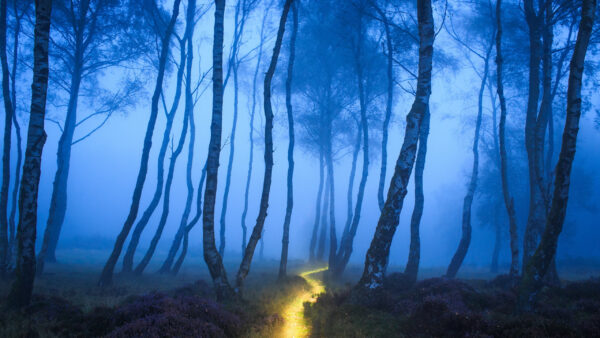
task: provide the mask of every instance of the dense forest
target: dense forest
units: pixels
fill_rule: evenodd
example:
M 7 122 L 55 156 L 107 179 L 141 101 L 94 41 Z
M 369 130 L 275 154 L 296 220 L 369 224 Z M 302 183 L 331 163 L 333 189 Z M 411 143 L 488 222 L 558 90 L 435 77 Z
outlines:
M 0 196 L 0 335 L 7 337 L 229 337 L 596 336 L 600 334 L 600 175 L 600 111 L 596 89 L 600 86 L 600 8 L 595 0 L 343 0 L 0 0 L 0 52 L 3 108 L 2 177 Z

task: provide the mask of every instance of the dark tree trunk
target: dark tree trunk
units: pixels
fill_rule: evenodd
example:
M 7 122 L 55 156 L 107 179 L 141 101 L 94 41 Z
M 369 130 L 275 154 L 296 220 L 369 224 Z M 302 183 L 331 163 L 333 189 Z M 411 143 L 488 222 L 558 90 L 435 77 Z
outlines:
M 410 231 L 410 240 L 408 260 L 404 272 L 410 279 L 412 283 L 416 282 L 420 263 L 420 223 L 424 208 L 423 176 L 425 165 L 427 150 L 427 145 L 429 132 L 430 116 L 429 107 L 422 119 L 419 135 L 418 146 L 415 168 L 415 203 L 413 208 L 413 212 L 411 216 Z
M 562 230 L 565 218 L 569 194 L 570 179 L 572 166 L 575 155 L 577 138 L 581 113 L 582 100 L 581 93 L 583 72 L 586 54 L 592 32 L 595 16 L 596 0 L 582 0 L 581 18 L 576 43 L 571 61 L 567 95 L 567 107 L 566 120 L 563 134 L 561 150 L 556 170 L 552 202 L 542 238 L 534 254 L 524 268 L 518 295 L 518 304 L 521 310 L 527 311 L 531 309 L 538 294 L 543 285 L 543 279 L 551 266 L 556 253 L 558 238 Z
M 323 155 L 322 148 L 319 153 L 319 181 L 317 197 L 316 201 L 316 205 L 315 218 L 312 232 L 309 250 L 309 262 L 314 262 L 318 259 L 318 255 L 316 251 L 317 245 L 321 212 L 321 204 L 323 192 L 324 172 Z
M 242 237 L 242 255 L 244 254 L 247 241 L 247 228 L 246 221 L 248 209 L 249 192 L 253 167 L 254 145 L 254 120 L 257 102 L 256 103 L 257 91 L 257 81 L 262 59 L 265 30 L 267 15 L 264 14 L 260 34 L 260 40 L 258 48 L 257 62 L 254 73 L 252 85 L 252 105 L 250 119 L 250 127 L 249 138 L 250 146 L 248 167 L 244 199 L 244 206 L 241 219 Z
M 387 198 L 376 228 L 374 236 L 366 256 L 364 272 L 357 285 L 359 291 L 368 292 L 378 288 L 382 285 L 389 258 L 389 252 L 394 233 L 399 222 L 399 216 L 406 193 L 409 180 L 415 160 L 421 122 L 428 109 L 428 104 L 431 91 L 431 80 L 434 32 L 434 25 L 432 13 L 431 0 L 418 0 L 417 5 L 420 46 L 419 47 L 419 68 L 415 100 L 407 117 L 405 136 L 388 192 Z
M 337 250 L 337 241 L 335 219 L 335 186 L 333 162 L 333 157 L 331 125 L 332 121 L 330 119 L 328 138 L 326 162 L 327 164 L 327 172 L 329 179 L 329 192 L 328 190 L 329 198 L 329 252 L 328 263 L 331 268 L 335 265 L 335 258 Z
M 4 277 L 9 261 L 8 212 L 8 206 L 10 179 L 10 158 L 12 134 L 12 126 L 14 111 L 14 107 L 10 93 L 8 64 L 6 51 L 7 17 L 7 2 L 3 0 L 0 6 L 0 56 L 2 71 L 2 89 L 5 112 L 3 148 L 3 152 L 2 159 L 3 163 L 2 174 L 2 182 L 0 192 L 0 276 Z
M 87 25 L 87 16 L 90 5 L 90 1 L 81 1 L 78 11 L 77 17 L 72 19 L 75 38 L 74 45 L 74 60 L 69 93 L 69 99 L 63 131 L 59 140 L 57 155 L 57 170 L 55 175 L 48 219 L 43 239 L 41 250 L 39 254 L 37 271 L 38 275 L 42 274 L 45 262 L 56 262 L 55 253 L 61 229 L 65 218 L 67 206 L 67 188 L 73 139 L 77 121 L 77 108 L 80 88 L 82 79 L 83 61 L 85 50 L 84 31 Z
M 283 228 L 282 249 L 280 261 L 279 276 L 280 279 L 286 277 L 287 268 L 289 237 L 289 231 L 293 206 L 293 185 L 294 159 L 293 155 L 295 142 L 294 123 L 292 105 L 292 90 L 293 71 L 295 55 L 295 45 L 298 27 L 298 15 L 297 6 L 294 2 L 292 6 L 293 25 L 290 40 L 290 48 L 287 75 L 286 84 L 286 106 L 288 122 L 288 136 L 289 140 L 288 151 L 287 194 L 287 201 L 286 210 Z
M 504 95 L 503 78 L 503 65 L 502 50 L 501 46 L 503 29 L 502 30 L 501 7 L 501 0 L 497 0 L 496 7 L 497 30 L 496 43 L 497 84 L 497 93 L 499 98 L 501 111 L 499 126 L 500 169 L 504 202 L 507 211 L 509 222 L 510 243 L 511 251 L 511 259 L 510 274 L 513 278 L 518 276 L 519 258 L 517 226 L 516 215 L 513 198 L 510 192 L 507 169 L 508 163 L 506 144 L 506 123 L 507 111 L 506 100 Z
M 353 201 L 354 185 L 355 178 L 356 174 L 356 170 L 358 158 L 362 142 L 362 128 L 360 124 L 361 123 L 357 123 L 357 134 L 352 156 L 351 171 L 349 177 L 347 196 L 347 217 L 342 235 L 342 241 L 344 241 L 344 238 L 349 231 L 351 226 L 354 213 L 353 211 L 354 205 Z
M 363 140 L 363 165 L 361 178 L 358 191 L 355 209 L 351 225 L 347 232 L 343 233 L 339 251 L 333 266 L 333 273 L 336 278 L 342 277 L 341 276 L 350 259 L 353 249 L 353 241 L 356 234 L 360 218 L 365 189 L 368 176 L 369 156 L 369 144 L 367 110 L 367 100 L 364 85 L 364 80 L 362 60 L 362 40 L 363 36 L 362 23 L 360 24 L 357 47 L 355 53 L 356 73 L 357 77 L 359 100 L 361 121 L 360 123 Z
M 466 196 L 464 198 L 462 214 L 462 236 L 458 247 L 447 269 L 446 277 L 451 278 L 455 277 L 462 264 L 470 246 L 472 227 L 471 221 L 473 201 L 477 186 L 479 166 L 479 153 L 478 149 L 483 110 L 483 96 L 487 82 L 488 72 L 488 66 L 491 53 L 494 43 L 490 43 L 484 58 L 484 70 L 480 86 L 478 98 L 478 110 L 476 122 L 475 133 L 472 150 L 473 154 L 473 162 L 472 173 Z
M 188 5 L 186 21 L 186 38 L 187 42 L 186 63 L 185 110 L 185 114 L 189 116 L 190 138 L 188 149 L 188 153 L 186 171 L 186 180 L 187 194 L 184 208 L 179 227 L 177 231 L 172 245 L 165 261 L 159 270 L 159 273 L 165 273 L 170 270 L 182 240 L 188 221 L 192 206 L 194 189 L 192 178 L 193 158 L 195 142 L 195 125 L 193 112 L 194 106 L 194 101 L 192 95 L 192 73 L 193 51 L 193 33 L 195 25 L 194 20 L 195 20 L 196 0 L 189 0 Z
M 238 293 L 242 293 L 243 283 L 249 271 L 256 245 L 261 237 L 267 213 L 272 174 L 273 160 L 273 142 L 272 138 L 273 118 L 273 113 L 271 103 L 271 85 L 282 43 L 288 13 L 293 0 L 286 0 L 284 6 L 280 21 L 273 53 L 269 67 L 265 76 L 264 87 L 265 132 L 265 171 L 260 205 L 258 217 L 247 245 L 236 279 L 236 289 Z
M 223 40 L 225 0 L 215 0 L 215 16 L 213 50 L 213 103 L 211 127 L 211 134 L 208 152 L 207 163 L 207 170 L 204 206 L 203 223 L 203 244 L 204 258 L 212 278 L 217 297 L 220 300 L 232 297 L 234 293 L 228 281 L 225 269 L 223 265 L 222 259 L 216 247 L 214 229 L 215 207 L 219 161 L 221 146 L 222 122 L 223 94 Z
M 133 232 L 125 254 L 123 258 L 123 267 L 122 271 L 125 273 L 131 273 L 133 268 L 134 258 L 142 233 L 159 204 L 163 193 L 164 177 L 164 164 L 171 137 L 171 133 L 175 116 L 179 106 L 181 95 L 181 90 L 184 71 L 186 67 L 186 59 L 185 44 L 187 39 L 185 38 L 180 41 L 180 60 L 178 70 L 176 77 L 176 91 L 172 105 L 166 116 L 167 119 L 160 150 L 157 159 L 157 181 L 155 190 L 151 202 L 145 210 L 142 216 L 136 225 Z M 184 121 L 188 120 L 184 116 Z
M 37 217 L 37 203 L 41 166 L 42 152 L 46 137 L 44 126 L 49 69 L 48 60 L 48 53 L 52 0 L 35 0 L 35 7 L 36 18 L 34 32 L 34 58 L 31 106 L 25 159 L 19 199 L 19 218 L 17 239 L 18 243 L 18 250 L 16 270 L 16 277 L 8 297 L 9 306 L 15 308 L 22 308 L 30 303 L 34 283 L 36 264 L 35 248 Z
M 148 163 L 152 141 L 152 137 L 158 113 L 158 103 L 162 90 L 165 69 L 171 37 L 177 17 L 179 13 L 179 7 L 181 0 L 174 0 L 173 12 L 162 40 L 157 79 L 152 99 L 150 116 L 145 135 L 140 166 L 129 212 L 123 227 L 116 240 L 113 250 L 106 263 L 103 270 L 98 283 L 101 286 L 108 286 L 112 284 L 113 271 L 122 250 L 125 241 L 137 216 L 142 192 L 148 169 Z
M 384 196 L 385 182 L 387 167 L 387 149 L 389 125 L 392 113 L 393 103 L 393 91 L 394 87 L 393 78 L 393 52 L 392 39 L 388 19 L 384 12 L 377 7 L 374 7 L 383 21 L 385 31 L 387 52 L 387 94 L 386 111 L 383 123 L 382 134 L 381 168 L 379 180 L 378 193 L 378 201 L 380 210 L 383 210 L 384 204 Z
M 541 32 L 543 24 L 543 17 L 535 10 L 534 0 L 524 0 L 524 8 L 526 20 L 529 28 L 529 89 L 527 109 L 526 113 L 525 142 L 528 158 L 529 180 L 529 210 L 527 223 L 524 238 L 523 261 L 523 267 L 526 266 L 528 260 L 533 254 L 535 249 L 539 242 L 543 229 L 546 216 L 546 210 L 543 196 L 538 183 L 536 164 L 536 132 L 538 104 L 540 95 L 540 67 L 542 56 Z
M 317 262 L 323 262 L 325 253 L 326 246 L 327 232 L 327 219 L 329 207 L 329 203 L 330 181 L 330 176 L 327 174 L 325 181 L 325 187 L 322 198 L 323 198 L 323 207 L 322 205 L 320 232 L 316 257 Z
M 8 254 L 9 258 L 7 262 L 14 267 L 16 256 L 16 250 L 17 246 L 15 245 L 16 231 L 16 214 L 18 207 L 18 194 L 20 186 L 22 157 L 22 142 L 21 129 L 17 118 L 16 109 L 16 76 L 18 61 L 19 39 L 21 28 L 21 20 L 26 11 L 19 14 L 18 9 L 17 2 L 13 1 L 13 10 L 15 14 L 15 24 L 13 46 L 13 58 L 11 76 L 11 86 L 12 116 L 12 120 L 15 130 L 17 145 L 17 159 L 15 169 L 14 181 L 11 202 L 11 209 L 9 217 L 9 231 L 10 229 Z
M 500 251 L 502 243 L 502 228 L 501 223 L 499 217 L 499 213 L 496 209 L 493 212 L 493 224 L 495 232 L 495 238 L 494 245 L 492 253 L 492 259 L 490 268 L 490 272 L 494 274 L 498 274 L 499 263 L 499 259 Z

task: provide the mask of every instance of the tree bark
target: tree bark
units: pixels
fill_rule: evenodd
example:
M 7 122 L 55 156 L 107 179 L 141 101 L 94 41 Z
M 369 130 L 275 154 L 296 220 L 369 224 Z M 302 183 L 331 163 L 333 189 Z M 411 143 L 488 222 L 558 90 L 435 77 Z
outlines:
M 503 31 L 502 27 L 501 10 L 501 0 L 497 0 L 496 7 L 497 32 L 496 39 L 496 53 L 497 75 L 497 93 L 499 98 L 501 111 L 499 126 L 500 171 L 501 175 L 503 197 L 509 220 L 510 245 L 511 249 L 511 257 L 510 276 L 514 278 L 518 275 L 519 264 L 518 262 L 519 256 L 516 213 L 515 211 L 513 198 L 510 192 L 508 177 L 508 158 L 506 146 L 506 125 L 507 109 L 506 100 L 504 95 L 503 78 L 503 61 L 501 44 Z
M 472 173 L 466 196 L 464 198 L 462 214 L 462 236 L 458 247 L 447 269 L 446 277 L 451 278 L 455 277 L 462 264 L 470 246 L 472 227 L 471 221 L 473 201 L 477 186 L 479 166 L 479 153 L 478 149 L 483 110 L 483 96 L 487 82 L 489 70 L 489 61 L 493 45 L 491 42 L 484 57 L 484 70 L 480 86 L 478 98 L 478 110 L 476 122 L 475 133 L 472 150 L 473 154 L 473 162 Z
M 364 272 L 356 287 L 360 291 L 371 291 L 381 287 L 388 263 L 390 246 L 399 221 L 399 216 L 407 190 L 408 183 L 415 159 L 420 128 L 422 119 L 428 108 L 430 94 L 434 35 L 434 25 L 432 13 L 431 0 L 417 0 L 419 39 L 419 66 L 416 95 L 415 100 L 408 115 L 404 139 L 388 192 L 387 198 L 376 228 L 374 236 L 366 256 Z
M 542 238 L 534 254 L 525 266 L 518 293 L 518 303 L 520 310 L 532 310 L 536 297 L 543 285 L 543 279 L 551 265 L 556 253 L 557 244 L 565 219 L 569 194 L 570 179 L 572 166 L 575 155 L 577 138 L 582 105 L 582 99 L 581 95 L 583 72 L 586 54 L 592 32 L 595 16 L 596 0 L 582 0 L 581 19 L 574 51 L 571 61 L 567 95 L 567 111 L 561 149 L 555 175 L 552 202 Z
M 223 40 L 225 0 L 215 0 L 215 16 L 214 31 L 213 54 L 213 103 L 211 127 L 211 133 L 207 161 L 207 170 L 204 206 L 203 223 L 203 243 L 204 259 L 208 267 L 218 299 L 221 300 L 232 297 L 234 293 L 228 281 L 225 269 L 223 265 L 222 259 L 216 247 L 215 240 L 214 225 L 215 203 L 217 188 L 218 169 L 221 146 L 222 122 L 223 94 Z
M 494 245 L 492 253 L 492 259 L 490 267 L 490 272 L 494 274 L 498 274 L 499 263 L 499 259 L 500 251 L 502 243 L 502 229 L 501 224 L 499 218 L 499 214 L 497 210 L 493 210 L 493 224 L 495 232 L 495 238 Z
M 7 269 L 9 261 L 8 211 L 8 206 L 10 179 L 10 158 L 12 134 L 12 128 L 14 109 L 10 93 L 8 64 L 6 50 L 7 18 L 7 4 L 6 0 L 2 0 L 0 6 L 0 56 L 2 71 L 2 90 L 5 112 L 3 147 L 3 152 L 2 159 L 3 163 L 2 174 L 2 182 L 0 192 L 0 276 L 3 277 Z
M 256 223 L 252 232 L 236 277 L 236 289 L 238 293 L 242 293 L 243 283 L 249 271 L 256 245 L 261 237 L 267 213 L 272 174 L 273 160 L 273 142 L 272 138 L 273 118 L 273 113 L 271 103 L 271 83 L 276 67 L 282 43 L 288 13 L 293 0 L 286 0 L 284 6 L 280 21 L 273 53 L 269 67 L 265 76 L 264 87 L 265 132 L 265 171 L 259 212 Z
M 421 124 L 419 133 L 418 148 L 415 167 L 415 203 L 413 208 L 413 212 L 411 216 L 410 231 L 410 240 L 408 260 L 404 272 L 410 279 L 412 283 L 416 282 L 418 275 L 420 260 L 420 224 L 424 208 L 423 176 L 424 172 L 427 150 L 427 145 L 429 132 L 430 116 L 429 107 L 423 117 Z
M 179 7 L 181 0 L 175 0 L 172 15 L 166 29 L 162 40 L 157 79 L 151 103 L 151 108 L 150 115 L 146 131 L 140 164 L 140 168 L 138 174 L 130 208 L 128 215 L 122 229 L 117 238 L 112 252 L 107 261 L 98 282 L 99 286 L 108 286 L 112 284 L 113 271 L 121 252 L 125 241 L 137 216 L 142 192 L 148 169 L 148 163 L 150 151 L 152 144 L 152 137 L 158 113 L 158 103 L 162 90 L 165 69 L 171 37 L 179 12 Z
M 293 195 L 294 151 L 295 140 L 294 125 L 292 102 L 292 87 L 295 52 L 295 46 L 298 27 L 298 12 L 296 3 L 292 3 L 292 10 L 293 25 L 290 40 L 290 46 L 286 84 L 286 106 L 288 122 L 288 139 L 289 137 L 288 154 L 287 193 L 286 213 L 283 226 L 282 249 L 280 261 L 279 276 L 280 279 L 286 277 L 287 271 L 288 250 L 289 240 L 289 231 L 293 206 Z
M 48 53 L 52 0 L 35 0 L 35 7 L 36 18 L 34 32 L 34 58 L 31 107 L 25 159 L 19 199 L 18 248 L 16 271 L 16 277 L 8 297 L 9 306 L 15 308 L 22 308 L 30 303 L 34 283 L 36 264 L 35 248 L 37 217 L 37 204 L 43 146 L 46 139 L 46 134 L 44 130 L 44 123 L 49 70 L 48 61 Z
M 344 238 L 349 231 L 352 223 L 354 212 L 353 194 L 354 192 L 354 182 L 355 180 L 358 157 L 362 143 L 362 128 L 360 122 L 357 122 L 357 134 L 352 156 L 351 171 L 349 177 L 347 196 L 347 217 L 342 235 L 342 241 L 344 241 Z
M 318 246 L 316 256 L 316 260 L 319 262 L 323 262 L 325 253 L 326 246 L 327 232 L 327 219 L 329 207 L 329 200 L 330 185 L 331 183 L 329 174 L 327 174 L 325 181 L 325 188 L 323 192 L 323 203 L 321 215 L 321 225 Z

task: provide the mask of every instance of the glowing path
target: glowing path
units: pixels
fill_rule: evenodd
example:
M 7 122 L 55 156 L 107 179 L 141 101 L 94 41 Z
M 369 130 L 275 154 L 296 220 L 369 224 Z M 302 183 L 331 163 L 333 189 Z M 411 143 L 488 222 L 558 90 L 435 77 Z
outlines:
M 306 302 L 315 302 L 318 295 L 325 292 L 325 288 L 320 280 L 311 277 L 309 276 L 326 270 L 329 268 L 325 267 L 309 271 L 306 271 L 300 274 L 308 283 L 312 289 L 309 290 L 301 291 L 285 309 L 282 315 L 284 319 L 284 325 L 281 333 L 281 337 L 290 338 L 309 337 L 311 328 L 304 318 L 304 308 L 303 304 Z

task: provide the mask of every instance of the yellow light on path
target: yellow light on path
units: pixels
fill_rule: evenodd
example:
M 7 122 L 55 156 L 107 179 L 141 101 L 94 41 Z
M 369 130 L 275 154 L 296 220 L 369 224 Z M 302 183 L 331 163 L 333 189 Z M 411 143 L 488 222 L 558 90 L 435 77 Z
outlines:
M 294 299 L 284 310 L 282 314 L 284 321 L 284 326 L 280 337 L 291 338 L 307 337 L 310 336 L 310 326 L 306 321 L 304 317 L 304 309 L 303 304 L 306 302 L 314 303 L 316 300 L 318 295 L 325 292 L 324 284 L 319 280 L 309 276 L 326 270 L 329 268 L 325 267 L 309 271 L 305 271 L 299 275 L 307 281 L 311 288 L 310 290 L 304 290 L 298 293 Z

